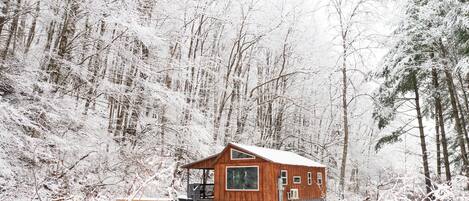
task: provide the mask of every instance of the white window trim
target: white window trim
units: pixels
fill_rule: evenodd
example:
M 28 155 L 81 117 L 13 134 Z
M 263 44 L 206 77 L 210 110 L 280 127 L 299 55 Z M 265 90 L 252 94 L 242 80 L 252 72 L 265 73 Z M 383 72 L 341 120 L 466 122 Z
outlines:
M 317 182 L 315 182 L 319 185 L 322 185 L 323 183 L 323 181 L 322 172 L 317 172 Z M 321 181 L 320 183 L 318 182 Z
M 233 160 L 252 160 L 256 158 L 254 155 L 246 153 L 242 151 L 236 149 L 230 148 L 230 159 Z M 236 151 L 250 156 L 253 158 L 233 158 L 233 151 Z
M 286 170 L 281 170 L 280 179 L 281 177 L 283 183 L 283 178 L 285 178 L 286 183 L 281 184 L 284 186 L 288 185 L 288 171 Z M 286 176 L 284 177 L 282 177 L 282 174 L 284 171 Z
M 312 172 L 307 172 L 307 183 L 308 185 L 312 185 Z
M 260 181 L 259 166 L 226 166 L 225 171 L 225 190 L 228 191 L 259 191 L 260 185 Z M 229 168 L 245 168 L 248 167 L 256 167 L 257 169 L 257 189 L 228 189 L 228 188 L 227 184 L 228 186 L 227 177 L 228 176 L 227 172 Z
M 301 184 L 301 176 L 293 176 L 293 184 Z M 299 178 L 299 182 L 295 182 L 295 178 Z
M 287 194 L 287 200 L 298 200 L 299 198 L 299 190 L 297 189 L 290 189 L 289 193 L 288 191 Z

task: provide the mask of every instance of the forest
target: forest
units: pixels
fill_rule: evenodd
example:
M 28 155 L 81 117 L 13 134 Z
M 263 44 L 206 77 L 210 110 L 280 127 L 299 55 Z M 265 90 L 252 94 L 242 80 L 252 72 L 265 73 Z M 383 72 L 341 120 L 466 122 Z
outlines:
M 327 200 L 469 200 L 469 0 L 147 0 L 0 0 L 0 200 L 113 200 L 117 198 L 152 197 L 176 198 L 186 191 L 186 180 L 183 165 L 218 152 L 231 142 L 289 151 L 327 165 Z

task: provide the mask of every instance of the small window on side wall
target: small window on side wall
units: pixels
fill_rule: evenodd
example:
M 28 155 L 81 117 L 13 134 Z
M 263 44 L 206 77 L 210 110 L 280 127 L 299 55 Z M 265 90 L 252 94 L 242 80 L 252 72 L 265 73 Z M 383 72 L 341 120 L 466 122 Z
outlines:
M 301 176 L 294 176 L 293 179 L 293 183 L 296 184 L 301 184 Z
M 251 159 L 255 159 L 255 156 L 251 155 L 247 153 L 242 152 L 234 149 L 231 149 L 231 160 L 240 160 Z
M 280 176 L 282 181 L 282 185 L 284 185 L 284 186 L 288 184 L 288 174 L 287 170 L 281 170 L 281 174 Z
M 322 185 L 323 183 L 322 172 L 317 172 L 317 183 L 318 185 Z
M 309 172 L 307 174 L 307 181 L 308 185 L 312 185 L 312 174 L 313 173 Z

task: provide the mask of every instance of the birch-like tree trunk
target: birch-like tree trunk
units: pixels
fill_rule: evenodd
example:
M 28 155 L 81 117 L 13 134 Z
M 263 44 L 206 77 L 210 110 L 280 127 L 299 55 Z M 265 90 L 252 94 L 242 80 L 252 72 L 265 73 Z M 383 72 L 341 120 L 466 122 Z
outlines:
M 340 182 L 341 192 L 343 193 L 345 189 L 345 179 L 346 167 L 348 151 L 349 132 L 348 117 L 348 110 L 347 89 L 347 69 L 346 62 L 347 62 L 346 58 L 347 52 L 345 48 L 345 41 L 343 41 L 344 45 L 343 55 L 342 74 L 342 109 L 343 115 L 342 113 L 343 123 L 342 121 L 343 127 L 343 147 L 341 163 L 340 176 Z M 342 197 L 344 196 L 343 194 Z

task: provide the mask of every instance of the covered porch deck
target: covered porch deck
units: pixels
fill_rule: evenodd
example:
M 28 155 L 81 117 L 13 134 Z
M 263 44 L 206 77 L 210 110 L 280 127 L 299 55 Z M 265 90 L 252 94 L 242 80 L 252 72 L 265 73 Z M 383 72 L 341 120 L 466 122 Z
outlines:
M 185 165 L 181 167 L 187 169 L 187 199 L 180 198 L 179 201 L 214 201 L 214 188 L 213 177 L 211 183 L 209 183 L 210 177 L 210 173 L 213 173 L 214 169 L 214 162 L 218 156 L 217 154 Z M 190 178 L 191 174 L 191 170 L 194 171 L 202 171 L 202 177 L 200 181 L 201 182 L 191 183 Z

